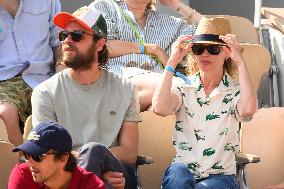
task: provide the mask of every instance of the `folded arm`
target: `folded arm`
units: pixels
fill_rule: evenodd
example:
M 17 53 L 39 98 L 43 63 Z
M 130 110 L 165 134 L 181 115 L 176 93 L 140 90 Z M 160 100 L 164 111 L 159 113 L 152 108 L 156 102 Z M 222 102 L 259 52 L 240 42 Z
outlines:
M 120 160 L 125 163 L 132 164 L 133 166 L 136 162 L 137 157 L 138 153 L 138 143 L 139 139 L 138 128 L 138 123 L 136 122 L 123 122 L 119 134 L 118 138 L 119 144 L 118 146 L 109 148 L 110 151 Z
M 110 58 L 114 58 L 120 56 L 133 53 L 138 54 L 143 54 L 139 47 L 140 45 L 141 44 L 132 42 L 119 40 L 109 40 L 108 42 L 109 46 Z M 169 57 L 165 50 L 160 47 L 159 45 L 155 44 L 144 44 L 144 54 L 152 55 L 156 57 L 163 65 L 166 65 L 166 61 L 167 62 Z

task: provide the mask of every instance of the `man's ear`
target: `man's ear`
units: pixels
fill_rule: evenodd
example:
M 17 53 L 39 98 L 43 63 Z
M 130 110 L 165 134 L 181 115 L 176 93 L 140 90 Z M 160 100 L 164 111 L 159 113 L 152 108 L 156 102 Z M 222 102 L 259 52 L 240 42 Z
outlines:
M 69 154 L 67 153 L 63 155 L 62 155 L 60 159 L 60 160 L 64 165 L 65 166 L 69 158 Z
M 106 39 L 104 38 L 100 38 L 97 43 L 97 51 L 101 51 L 103 48 L 106 42 Z

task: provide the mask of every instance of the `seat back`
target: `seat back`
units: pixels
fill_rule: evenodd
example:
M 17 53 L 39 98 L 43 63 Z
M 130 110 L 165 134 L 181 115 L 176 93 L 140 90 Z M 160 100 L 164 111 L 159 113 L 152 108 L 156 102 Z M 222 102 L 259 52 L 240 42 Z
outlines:
M 245 42 L 250 43 L 259 44 L 259 37 L 258 33 L 253 24 L 249 19 L 243 17 L 227 15 L 205 15 L 205 17 L 224 17 L 228 19 L 230 23 L 232 31 L 232 33 L 237 35 L 237 39 L 241 42 Z
M 255 44 L 244 43 L 240 43 L 242 48 L 245 50 L 242 53 L 244 59 L 251 79 L 253 88 L 256 93 L 257 93 L 262 77 L 268 70 L 271 63 L 271 57 L 267 49 L 261 45 Z
M 17 153 L 13 153 L 12 150 L 14 148 L 13 144 L 10 143 L 6 141 L 0 141 L 0 188 L 3 189 L 7 188 L 7 185 L 10 173 L 11 173 L 11 171 L 19 160 L 19 154 Z
M 165 171 L 168 165 L 170 165 L 175 154 L 175 151 L 172 144 L 172 131 L 174 127 L 175 123 L 175 116 L 173 115 L 165 117 L 158 116 L 152 111 L 147 111 L 142 113 L 142 118 L 143 122 L 140 122 L 138 127 L 139 129 L 139 154 L 149 156 L 153 158 L 154 161 L 155 162 L 149 165 L 139 166 L 139 170 L 142 184 L 143 188 L 155 189 L 159 189 L 161 186 L 161 182 Z
M 0 140 L 3 139 L 1 140 L 8 141 L 8 137 L 6 127 L 4 122 L 1 118 L 0 121 Z
M 25 141 L 26 140 L 29 134 L 32 129 L 32 115 L 31 115 L 26 119 L 25 124 L 23 137 Z
M 261 162 L 257 164 L 251 164 L 247 166 L 248 180 L 249 184 L 251 188 L 264 188 L 267 186 L 283 182 L 284 174 L 284 163 L 283 159 L 284 155 L 283 147 L 284 141 L 284 128 L 283 130 L 284 122 L 284 107 L 280 108 L 268 108 L 260 109 L 255 115 L 252 121 L 242 124 L 244 125 L 242 135 L 242 149 L 243 153 L 250 153 L 258 155 L 261 157 Z

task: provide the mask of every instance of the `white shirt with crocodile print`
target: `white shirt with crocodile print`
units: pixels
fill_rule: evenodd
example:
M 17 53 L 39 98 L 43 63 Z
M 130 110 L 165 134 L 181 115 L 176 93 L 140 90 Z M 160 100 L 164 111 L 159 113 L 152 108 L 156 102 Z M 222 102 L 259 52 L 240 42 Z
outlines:
M 236 167 L 235 154 L 239 152 L 239 121 L 245 121 L 239 115 L 236 109 L 236 105 L 240 97 L 240 91 L 238 83 L 234 82 L 232 78 L 226 73 L 224 75 L 220 83 L 211 93 L 208 98 L 206 96 L 200 80 L 200 74 L 198 73 L 189 77 L 191 84 L 187 86 L 184 81 L 180 79 L 175 80 L 172 87 L 172 91 L 179 97 L 179 104 L 176 110 L 176 123 L 173 138 L 173 143 L 177 153 L 174 162 L 184 163 L 188 165 L 189 170 L 193 173 L 196 179 L 208 177 L 211 174 L 220 174 L 231 175 L 236 174 Z

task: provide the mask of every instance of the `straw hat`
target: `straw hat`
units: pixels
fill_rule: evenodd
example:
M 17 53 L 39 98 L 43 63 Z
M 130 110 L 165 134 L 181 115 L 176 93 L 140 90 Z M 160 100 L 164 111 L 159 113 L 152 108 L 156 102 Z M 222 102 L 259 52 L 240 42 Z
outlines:
M 245 61 L 248 71 L 249 75 L 251 79 L 254 91 L 256 92 L 260 83 L 263 74 L 268 70 L 270 63 L 271 58 L 269 53 L 267 49 L 259 44 L 243 43 L 239 43 L 242 50 L 242 55 Z M 225 43 L 219 39 L 219 35 L 224 35 L 228 34 L 233 33 L 230 25 L 229 20 L 223 17 L 207 18 L 203 17 L 200 22 L 194 36 L 193 43 L 202 44 L 202 43 L 207 44 L 217 44 L 224 45 Z M 195 64 L 196 66 L 196 61 L 192 52 L 190 51 L 187 57 L 188 61 L 188 71 L 192 74 L 199 70 L 191 70 L 191 66 Z M 237 74 L 237 68 L 235 63 L 231 62 L 231 67 L 233 75 L 231 75 L 233 79 L 238 80 Z
M 193 39 L 193 43 L 203 44 L 201 43 L 209 44 L 213 44 L 226 45 L 226 44 L 223 40 L 219 39 L 220 34 L 221 35 L 225 35 L 231 33 L 232 33 L 231 27 L 228 19 L 221 17 L 209 18 L 203 17 L 200 21 L 196 31 Z

